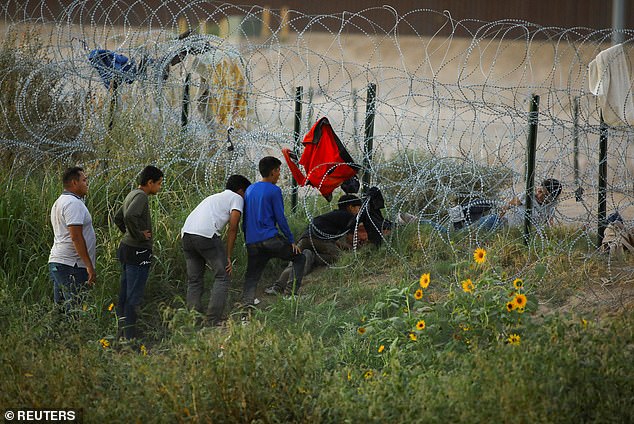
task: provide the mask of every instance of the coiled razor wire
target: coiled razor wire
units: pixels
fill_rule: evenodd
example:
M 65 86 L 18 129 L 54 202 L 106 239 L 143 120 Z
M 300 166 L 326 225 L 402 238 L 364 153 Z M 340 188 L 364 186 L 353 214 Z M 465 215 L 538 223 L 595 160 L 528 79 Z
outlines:
M 588 63 L 610 44 L 611 30 L 545 27 L 518 20 L 487 22 L 451 19 L 451 13 L 420 9 L 400 15 L 390 7 L 311 17 L 295 11 L 269 10 L 259 6 L 242 7 L 211 1 L 79 1 L 48 5 L 45 1 L 9 2 L 2 7 L 4 40 L 0 65 L 1 97 L 0 151 L 4 165 L 21 178 L 33 170 L 52 163 L 83 163 L 95 175 L 129 175 L 145 164 L 153 162 L 175 177 L 186 175 L 201 192 L 220 186 L 229 174 L 240 172 L 257 181 L 257 161 L 264 155 L 280 156 L 281 147 L 295 148 L 293 134 L 295 87 L 304 87 L 301 135 L 319 118 L 326 115 L 357 164 L 370 163 L 364 170 L 386 198 L 386 218 L 415 225 L 419 240 L 436 237 L 453 246 L 457 245 L 442 228 L 450 226 L 447 209 L 471 199 L 488 199 L 500 203 L 524 191 L 530 96 L 541 96 L 535 181 L 557 177 L 563 184 L 554 222 L 568 229 L 563 240 L 538 227 L 529 246 L 532 255 L 517 275 L 527 272 L 551 253 L 577 255 L 571 247 L 585 243 L 592 254 L 596 245 L 600 106 L 588 89 Z M 609 129 L 608 186 L 608 211 L 618 210 L 630 226 L 634 218 L 631 125 Z M 371 82 L 378 86 L 372 156 L 364 146 L 366 91 Z M 105 78 L 87 58 L 98 49 L 128 58 L 135 67 L 112 69 Z M 300 203 L 309 218 L 328 210 L 313 187 L 300 189 Z M 473 225 L 459 233 L 459 244 L 470 247 L 481 244 L 486 235 Z M 417 34 L 410 23 L 433 15 L 439 23 L 432 35 Z M 366 16 L 379 11 L 393 16 L 393 24 L 382 28 Z M 398 234 L 386 237 L 387 253 L 397 255 Z M 630 58 L 633 31 L 624 30 L 624 49 Z M 290 195 L 288 179 L 281 186 Z

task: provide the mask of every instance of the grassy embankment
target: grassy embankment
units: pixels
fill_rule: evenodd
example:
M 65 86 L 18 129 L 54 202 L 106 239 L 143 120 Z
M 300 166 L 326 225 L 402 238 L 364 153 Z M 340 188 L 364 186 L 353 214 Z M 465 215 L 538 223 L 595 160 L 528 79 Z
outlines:
M 267 298 L 246 327 L 230 314 L 227 328 L 198 328 L 194 314 L 184 310 L 185 270 L 177 233 L 187 213 L 204 194 L 188 194 L 188 186 L 170 185 L 153 200 L 157 260 L 150 277 L 141 319 L 146 353 L 116 340 L 115 315 L 107 309 L 117 296 L 119 269 L 114 255 L 119 236 L 109 217 L 130 186 L 123 182 L 93 180 L 87 204 L 93 215 L 98 235 L 98 281 L 72 319 L 55 314 L 46 264 L 52 236 L 48 219 L 49 208 L 59 192 L 56 170 L 24 180 L 1 178 L 5 190 L 0 202 L 0 334 L 0 407 L 82 408 L 85 421 L 150 422 L 206 421 L 219 422 L 340 422 L 344 421 L 445 422 L 632 422 L 634 317 L 630 307 L 566 310 L 568 298 L 589 296 L 601 277 L 609 277 L 604 257 L 588 257 L 585 244 L 560 252 L 554 244 L 566 242 L 566 231 L 559 231 L 551 244 L 526 249 L 513 234 L 499 234 L 482 241 L 488 256 L 480 266 L 473 261 L 473 250 L 458 241 L 451 245 L 413 227 L 400 230 L 389 247 L 346 254 L 335 269 L 320 270 L 307 278 L 303 295 L 297 300 Z M 245 248 L 239 243 L 237 251 L 238 264 L 229 306 L 238 299 L 245 266 Z M 527 296 L 526 309 L 505 309 L 518 293 Z M 419 275 L 430 272 L 431 281 L 418 301 Z M 281 268 L 280 262 L 270 265 L 263 281 L 270 281 Z M 302 215 L 291 221 L 295 233 L 305 225 Z M 613 293 L 627 289 L 627 283 L 613 279 Z M 474 292 L 465 292 L 461 283 L 470 277 Z M 521 290 L 512 286 L 518 275 L 524 281 Z M 519 344 L 508 343 L 512 335 L 519 335 Z M 547 300 L 549 308 L 537 307 Z
M 77 109 L 83 99 L 66 99 L 55 92 L 59 75 L 45 73 L 37 43 L 20 43 L 35 50 L 16 48 L 16 40 L 7 39 L 0 55 L 2 121 L 0 131 L 3 139 L 0 214 L 0 409 L 24 407 L 43 408 L 82 408 L 85 422 L 113 421 L 118 422 L 361 422 L 365 421 L 422 422 L 633 422 L 633 313 L 626 301 L 632 292 L 626 266 L 606 263 L 606 258 L 588 254 L 589 246 L 562 229 L 526 249 L 517 233 L 492 235 L 479 243 L 488 252 L 484 264 L 474 263 L 473 245 L 457 234 L 453 244 L 444 242 L 424 228 L 407 227 L 396 232 L 384 247 L 346 254 L 334 269 L 319 270 L 307 278 L 302 297 L 294 301 L 267 297 L 246 327 L 232 316 L 245 269 L 245 250 L 241 242 L 236 249 L 237 264 L 227 328 L 197 328 L 197 317 L 184 308 L 185 270 L 178 234 L 185 216 L 205 194 L 198 191 L 205 169 L 174 174 L 180 160 L 202 165 L 209 162 L 210 147 L 180 141 L 180 127 L 161 126 L 135 112 L 120 113 L 107 137 L 88 121 L 80 145 L 66 146 L 78 135 L 76 112 L 90 120 L 93 114 Z M 48 213 L 59 192 L 59 169 L 47 169 L 42 165 L 83 156 L 93 165 L 106 156 L 114 165 L 107 180 L 90 169 L 91 191 L 87 201 L 98 235 L 98 282 L 71 318 L 55 313 L 46 264 L 52 238 Z M 144 348 L 116 340 L 116 317 L 109 307 L 116 299 L 120 271 L 114 254 L 120 236 L 109 218 L 130 188 L 134 163 L 171 163 L 165 191 L 152 200 L 157 259 L 150 276 L 141 318 Z M 269 265 L 262 282 L 270 282 L 282 268 L 279 262 Z M 290 221 L 296 234 L 307 224 L 300 213 Z M 429 287 L 422 288 L 418 277 L 430 273 Z M 17 98 L 27 81 L 32 94 Z M 595 308 L 583 308 L 585 299 L 594 301 Z M 164 140 L 159 146 L 137 140 Z M 512 285 L 519 276 L 523 280 L 521 289 Z M 52 141 L 44 146 L 35 133 Z M 41 68 L 37 78 L 30 78 L 32 70 Z M 16 98 L 24 101 L 20 114 Z

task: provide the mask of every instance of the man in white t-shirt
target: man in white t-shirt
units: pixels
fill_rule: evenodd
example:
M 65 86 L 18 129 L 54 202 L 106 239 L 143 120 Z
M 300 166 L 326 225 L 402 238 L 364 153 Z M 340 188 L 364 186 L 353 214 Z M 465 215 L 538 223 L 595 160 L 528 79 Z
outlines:
M 554 218 L 556 207 L 556 202 L 562 190 L 561 183 L 557 179 L 550 178 L 543 181 L 541 185 L 537 187 L 533 196 L 531 215 L 532 215 L 531 221 L 532 225 L 540 229 L 551 225 Z M 521 227 L 524 223 L 526 207 L 524 203 L 526 198 L 526 193 L 521 193 L 519 196 L 515 197 L 505 206 L 501 208 L 500 215 L 505 222 L 509 227 Z
M 557 200 L 562 190 L 562 186 L 559 180 L 552 178 L 548 178 L 543 181 L 541 185 L 537 187 L 532 197 L 531 224 L 540 230 L 551 225 L 552 225 L 557 205 Z M 526 199 L 526 193 L 521 193 L 520 195 L 513 198 L 495 213 L 484 216 L 472 224 L 481 229 L 492 230 L 505 226 L 512 227 L 521 227 L 524 223 L 526 211 L 525 201 Z
M 51 222 L 54 233 L 54 241 L 49 258 L 49 271 L 54 284 L 54 299 L 57 304 L 66 303 L 68 307 L 72 304 L 77 302 L 77 296 L 86 285 L 92 286 L 96 280 L 95 264 L 96 258 L 96 238 L 91 216 L 83 200 L 88 191 L 88 179 L 82 167 L 72 167 L 65 171 L 62 178 L 64 190 L 51 208 Z
M 213 325 L 219 324 L 222 320 L 230 282 L 229 277 L 232 272 L 232 253 L 244 204 L 244 194 L 247 188 L 251 183 L 247 178 L 241 175 L 233 175 L 228 178 L 224 191 L 205 198 L 188 216 L 182 229 L 182 241 L 188 277 L 187 300 L 188 307 L 203 313 L 201 299 L 204 286 L 203 278 L 206 266 L 212 269 L 215 277 L 206 313 L 208 322 Z M 221 239 L 221 230 L 229 223 L 226 251 Z

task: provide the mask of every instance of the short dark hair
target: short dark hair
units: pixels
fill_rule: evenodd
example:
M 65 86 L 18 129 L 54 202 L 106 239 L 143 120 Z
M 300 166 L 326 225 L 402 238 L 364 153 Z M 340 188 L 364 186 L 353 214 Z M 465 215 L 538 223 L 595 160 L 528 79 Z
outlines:
M 80 179 L 80 174 L 85 171 L 82 167 L 76 166 L 75 167 L 71 167 L 66 169 L 63 174 L 62 180 L 64 188 L 65 187 L 67 187 L 70 183 L 72 181 L 76 181 Z
M 278 158 L 271 156 L 266 156 L 260 160 L 258 165 L 259 171 L 262 177 L 266 178 L 270 176 L 273 170 L 280 167 L 282 163 Z
M 338 201 L 338 209 L 342 210 L 346 209 L 346 207 L 350 206 L 355 207 L 353 206 L 357 206 L 361 207 L 362 203 L 361 199 L 356 196 L 352 194 L 345 194 L 340 197 Z
M 548 201 L 555 201 L 559 196 L 562 190 L 562 186 L 559 180 L 552 178 L 548 178 L 550 179 L 546 179 L 542 182 L 542 186 L 548 191 Z
M 252 183 L 245 177 L 241 175 L 235 175 L 231 175 L 227 180 L 225 188 L 232 191 L 236 193 L 241 189 L 246 191 L 246 190 Z
M 150 165 L 144 168 L 141 172 L 138 179 L 140 186 L 144 186 L 151 180 L 155 182 L 159 181 L 164 175 L 162 171 L 158 168 L 154 166 Z

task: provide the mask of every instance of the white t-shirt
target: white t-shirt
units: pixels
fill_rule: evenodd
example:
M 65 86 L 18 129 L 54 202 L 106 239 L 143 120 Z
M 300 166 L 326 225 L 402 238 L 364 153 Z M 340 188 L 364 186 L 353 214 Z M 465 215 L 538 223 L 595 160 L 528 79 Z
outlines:
M 550 219 L 554 216 L 555 212 L 556 202 L 552 202 L 547 204 L 539 204 L 533 195 L 531 215 L 532 215 L 532 224 L 537 227 L 541 227 L 548 226 Z M 521 201 L 520 205 L 510 208 L 504 216 L 508 225 L 511 227 L 518 227 L 523 226 L 526 208 L 524 204 L 526 197 L 525 191 L 517 197 Z
M 211 239 L 215 234 L 220 235 L 220 230 L 229 222 L 231 210 L 236 210 L 242 213 L 243 211 L 244 199 L 238 194 L 228 189 L 224 191 L 207 197 L 189 214 L 181 231 L 181 235 L 185 233 L 203 236 Z
M 75 225 L 82 225 L 82 233 L 85 240 L 88 253 L 93 266 L 95 266 L 96 256 L 96 235 L 92 223 L 92 218 L 82 199 L 72 193 L 64 192 L 56 201 L 53 205 L 51 211 L 51 222 L 54 233 L 54 241 L 49 258 L 49 262 L 59 263 L 70 266 L 77 266 L 83 268 L 88 268 L 78 254 L 73 244 L 68 226 Z

